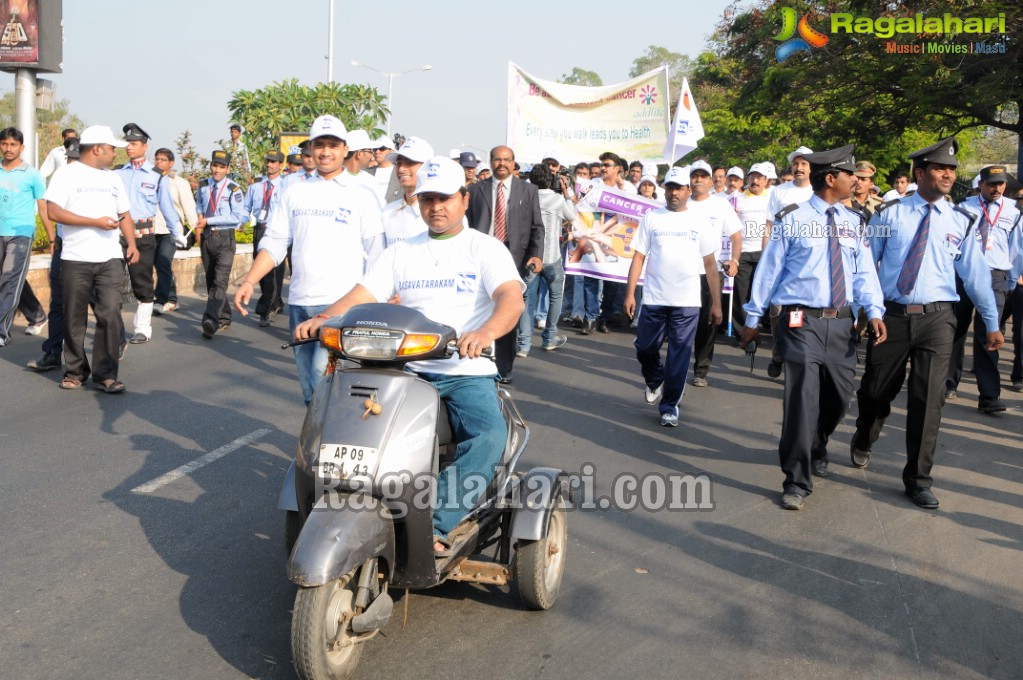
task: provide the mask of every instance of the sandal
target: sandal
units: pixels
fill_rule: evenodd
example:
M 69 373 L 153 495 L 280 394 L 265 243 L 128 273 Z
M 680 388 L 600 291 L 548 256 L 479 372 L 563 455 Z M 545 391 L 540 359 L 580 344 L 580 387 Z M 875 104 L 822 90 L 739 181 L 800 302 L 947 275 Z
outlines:
M 109 379 L 95 384 L 95 388 L 106 393 L 111 394 L 120 393 L 125 391 L 126 385 L 121 381 L 114 379 Z
M 77 379 L 65 376 L 62 379 L 59 384 L 59 388 L 66 390 L 74 390 L 82 388 L 82 381 Z

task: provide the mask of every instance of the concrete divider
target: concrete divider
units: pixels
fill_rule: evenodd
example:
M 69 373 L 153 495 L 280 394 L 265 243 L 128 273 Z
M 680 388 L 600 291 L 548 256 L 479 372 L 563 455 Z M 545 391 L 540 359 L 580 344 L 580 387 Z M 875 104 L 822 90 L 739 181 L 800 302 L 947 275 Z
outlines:
M 199 248 L 195 247 L 187 251 L 177 250 L 173 265 L 178 295 L 205 298 L 207 294 L 204 271 Z M 47 254 L 33 254 L 27 278 L 35 294 L 43 305 L 48 308 L 50 299 L 49 270 L 51 256 Z M 249 244 L 238 244 L 231 276 L 231 286 L 238 285 L 251 266 L 253 257 L 253 246 Z

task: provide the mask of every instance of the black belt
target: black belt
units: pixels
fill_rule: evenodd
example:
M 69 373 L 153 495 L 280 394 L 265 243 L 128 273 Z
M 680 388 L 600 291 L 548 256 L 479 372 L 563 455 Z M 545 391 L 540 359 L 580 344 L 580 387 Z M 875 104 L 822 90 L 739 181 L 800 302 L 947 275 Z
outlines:
M 813 308 L 800 305 L 787 305 L 782 308 L 783 313 L 788 313 L 794 311 L 800 311 L 809 317 L 828 319 L 835 319 L 852 318 L 852 310 L 851 306 L 847 305 L 840 308 Z
M 885 306 L 888 313 L 904 316 L 915 315 L 920 315 L 953 309 L 954 302 L 937 302 L 925 304 L 913 304 L 905 305 L 900 303 L 889 301 L 885 301 Z

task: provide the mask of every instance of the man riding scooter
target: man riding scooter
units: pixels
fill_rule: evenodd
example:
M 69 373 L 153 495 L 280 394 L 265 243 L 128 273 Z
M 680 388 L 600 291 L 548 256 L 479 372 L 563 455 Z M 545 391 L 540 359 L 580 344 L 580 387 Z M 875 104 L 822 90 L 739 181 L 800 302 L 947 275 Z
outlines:
M 428 232 L 387 248 L 370 267 L 360 283 L 322 313 L 294 328 L 295 340 L 315 338 L 325 321 L 361 304 L 387 301 L 397 294 L 402 305 L 415 309 L 434 321 L 453 327 L 458 334 L 458 357 L 409 363 L 408 368 L 436 388 L 447 407 L 456 446 L 454 462 L 439 473 L 437 483 L 438 507 L 434 510 L 435 550 L 440 557 L 457 550 L 464 537 L 451 532 L 479 500 L 486 488 L 494 473 L 505 446 L 507 428 L 501 412 L 496 389 L 497 371 L 492 361 L 480 360 L 481 352 L 517 325 L 523 310 L 524 285 L 506 247 L 493 237 L 464 227 L 463 220 L 469 201 L 461 166 L 445 157 L 434 157 L 420 167 L 415 191 Z

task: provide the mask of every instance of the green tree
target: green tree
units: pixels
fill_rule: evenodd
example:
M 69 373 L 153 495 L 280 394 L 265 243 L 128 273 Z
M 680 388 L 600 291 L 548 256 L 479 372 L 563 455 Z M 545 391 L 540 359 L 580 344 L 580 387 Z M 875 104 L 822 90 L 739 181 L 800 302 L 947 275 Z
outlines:
M 584 86 L 601 86 L 604 84 L 601 78 L 596 72 L 587 70 L 577 66 L 568 74 L 562 74 L 559 82 L 564 84 Z
M 80 132 L 85 125 L 81 118 L 70 112 L 70 102 L 66 100 L 54 100 L 53 110 L 37 109 L 37 118 L 38 122 L 37 133 L 39 161 L 41 164 L 49 150 L 63 143 L 60 134 L 63 129 L 72 128 Z M 12 90 L 4 93 L 0 101 L 0 127 L 15 126 L 15 94 Z
M 647 48 L 645 53 L 635 59 L 629 73 L 629 77 L 635 77 L 662 66 L 668 66 L 669 86 L 671 97 L 675 100 L 672 105 L 673 112 L 680 91 L 683 78 L 690 76 L 691 68 L 690 58 L 684 54 L 673 52 L 663 47 L 652 45 Z
M 379 126 L 385 123 L 388 112 L 384 97 L 373 86 L 354 84 L 320 83 L 312 87 L 299 84 L 296 78 L 254 90 L 241 90 L 233 92 L 228 107 L 232 121 L 241 124 L 246 130 L 244 138 L 249 150 L 250 159 L 258 159 L 278 146 L 278 133 L 308 130 L 316 116 L 327 114 L 335 115 L 350 129 L 365 129 L 373 139 L 385 133 Z M 221 147 L 226 148 L 227 140 L 220 140 Z

